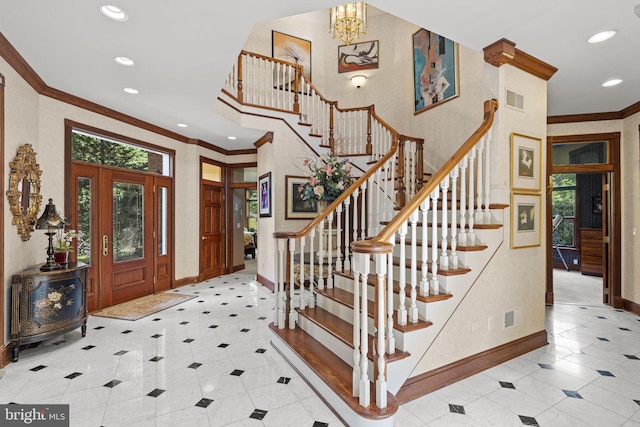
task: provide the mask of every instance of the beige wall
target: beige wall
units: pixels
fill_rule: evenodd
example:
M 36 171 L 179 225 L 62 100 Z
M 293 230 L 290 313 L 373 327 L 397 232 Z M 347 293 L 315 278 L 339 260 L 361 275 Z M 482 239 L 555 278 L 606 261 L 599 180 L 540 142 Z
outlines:
M 640 253 L 640 128 L 640 112 L 624 119 L 616 120 L 584 122 L 577 123 L 555 124 L 548 126 L 548 135 L 553 136 L 585 134 L 617 132 L 621 132 L 621 193 L 622 197 L 621 226 L 622 233 L 621 240 L 622 266 L 621 285 L 623 298 L 640 305 L 640 270 L 636 264 Z M 632 235 L 635 227 L 637 236 Z

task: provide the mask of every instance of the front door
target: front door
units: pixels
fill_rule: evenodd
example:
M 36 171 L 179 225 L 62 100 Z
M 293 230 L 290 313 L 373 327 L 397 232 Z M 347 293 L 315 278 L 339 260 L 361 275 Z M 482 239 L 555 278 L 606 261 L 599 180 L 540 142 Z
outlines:
M 224 274 L 225 267 L 224 210 L 224 187 L 220 185 L 211 184 L 203 182 L 201 188 L 201 223 L 200 228 L 201 232 L 200 265 L 200 279 L 204 280 Z

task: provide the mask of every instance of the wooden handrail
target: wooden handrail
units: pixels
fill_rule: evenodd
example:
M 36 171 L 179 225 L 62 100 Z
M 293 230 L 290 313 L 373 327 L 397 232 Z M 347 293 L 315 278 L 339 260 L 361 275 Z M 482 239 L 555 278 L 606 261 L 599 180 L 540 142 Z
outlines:
M 364 175 L 359 178 L 352 184 L 320 214 L 311 221 L 301 230 L 296 232 L 292 231 L 282 231 L 273 233 L 274 238 L 299 238 L 307 234 L 331 213 L 333 209 L 334 209 L 345 200 L 378 170 L 387 161 L 394 156 L 398 146 L 398 141 L 395 139 L 390 149 L 385 156 L 378 160 Z
M 445 164 L 436 172 L 430 180 L 394 218 L 377 236 L 369 240 L 352 242 L 351 247 L 353 252 L 373 254 L 380 253 L 391 253 L 392 246 L 388 243 L 390 239 L 394 234 L 409 218 L 420 206 L 420 205 L 436 188 L 461 161 L 471 150 L 491 127 L 494 119 L 494 114 L 498 107 L 498 101 L 495 99 L 485 101 L 484 106 L 484 114 L 483 121 L 479 127 Z

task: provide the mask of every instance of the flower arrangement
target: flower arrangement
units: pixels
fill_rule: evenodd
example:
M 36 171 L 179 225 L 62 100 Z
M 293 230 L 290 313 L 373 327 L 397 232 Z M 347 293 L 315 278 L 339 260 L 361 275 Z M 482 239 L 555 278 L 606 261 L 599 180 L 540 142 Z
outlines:
M 73 247 L 73 239 L 79 236 L 79 233 L 75 230 L 69 230 L 59 229 L 56 237 L 55 238 L 53 247 L 55 252 L 71 252 Z
M 309 177 L 309 181 L 298 188 L 303 200 L 321 201 L 330 201 L 334 200 L 344 192 L 349 186 L 352 180 L 351 172 L 352 164 L 346 159 L 341 159 L 328 153 L 314 160 L 308 158 L 303 161 L 303 166 L 307 167 L 309 171 L 306 175 Z

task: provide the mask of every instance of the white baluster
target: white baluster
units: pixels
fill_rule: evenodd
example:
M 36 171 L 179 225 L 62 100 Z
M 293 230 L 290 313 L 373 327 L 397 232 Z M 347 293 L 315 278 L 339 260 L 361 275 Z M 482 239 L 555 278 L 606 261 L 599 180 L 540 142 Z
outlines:
M 467 183 L 466 176 L 466 172 L 468 161 L 466 154 L 459 164 L 460 168 L 460 181 L 461 185 L 460 198 L 460 209 L 459 222 L 460 234 L 459 239 L 460 245 L 466 245 L 467 240 L 466 219 L 466 207 L 467 193 L 466 189 Z
M 377 364 L 378 376 L 376 380 L 376 405 L 380 408 L 386 408 L 387 404 L 387 384 L 385 375 L 386 371 L 385 342 L 385 330 L 384 326 L 385 318 L 385 278 L 387 265 L 386 262 L 386 254 L 380 254 L 376 256 L 376 266 L 377 282 L 376 287 L 377 295 L 376 299 L 377 305 L 376 333 L 377 339 Z
M 482 223 L 483 218 L 482 216 L 483 194 L 484 187 L 483 184 L 483 166 L 484 138 L 481 138 L 477 145 L 477 182 L 476 189 L 477 193 L 476 202 L 477 207 L 476 210 L 476 217 L 475 219 L 477 223 Z
M 361 189 L 358 188 L 352 193 L 353 197 L 353 213 L 352 236 L 352 241 L 358 241 L 358 232 L 359 224 L 358 226 L 359 218 L 358 210 L 359 206 L 359 202 L 358 204 Z
M 379 176 L 379 172 L 377 171 L 368 178 L 368 187 L 370 190 L 368 194 L 367 201 L 367 236 L 375 236 L 377 233 L 374 223 L 374 209 L 377 215 L 378 208 L 377 210 L 378 205 L 374 201 L 377 197 L 379 190 L 375 183 L 375 179 Z
M 393 317 L 394 311 L 394 293 L 393 270 L 393 253 L 391 253 L 386 256 L 385 261 L 387 264 L 387 315 L 387 353 L 391 354 L 395 353 L 395 338 L 393 332 L 394 321 Z M 395 239 L 393 236 L 388 241 L 395 247 Z
M 421 262 L 422 260 L 421 269 L 420 296 L 429 296 L 428 264 L 429 256 L 428 255 L 429 251 L 428 238 L 428 222 L 429 200 L 429 196 L 420 204 L 420 209 L 422 212 L 422 227 L 421 225 L 422 233 L 421 240 L 422 244 L 421 249 Z
M 432 295 L 439 295 L 439 281 L 437 276 L 438 268 L 438 245 L 437 222 L 437 209 L 439 194 L 439 188 L 437 187 L 431 194 L 432 218 L 432 238 L 431 253 L 432 255 L 430 289 Z
M 353 327 L 353 354 L 352 387 L 352 395 L 355 397 L 359 396 L 360 384 L 360 282 L 362 270 L 360 263 L 360 257 L 354 254 L 353 261 Z
M 360 325 L 360 345 L 361 349 L 360 354 L 360 382 L 359 405 L 366 407 L 370 405 L 370 391 L 368 373 L 368 328 L 368 309 L 367 286 L 370 262 L 370 258 L 368 254 L 356 254 L 360 258 L 358 262 L 361 264 L 362 278 L 361 299 L 360 316 L 361 314 Z
M 289 276 L 290 280 L 289 284 L 290 294 L 290 309 L 288 322 L 289 326 L 289 329 L 294 329 L 296 322 L 296 316 L 294 300 L 295 290 L 294 260 L 295 248 L 295 239 L 289 239 L 290 265 L 290 269 Z
M 304 294 L 305 288 L 305 255 L 304 251 L 305 243 L 305 236 L 300 237 L 300 249 L 299 253 L 300 261 L 299 274 L 300 292 L 300 296 L 299 305 L 300 309 L 304 309 L 306 305 L 305 300 Z
M 315 306 L 315 294 L 314 290 L 315 282 L 314 257 L 314 248 L 315 228 L 312 228 L 309 232 L 309 248 L 310 246 L 309 255 L 310 258 L 309 263 L 310 268 L 309 281 L 309 291 L 310 295 L 309 300 L 309 306 L 312 310 Z
M 441 219 L 442 217 L 441 232 L 442 235 L 441 244 L 440 269 L 444 271 L 449 270 L 449 260 L 447 251 L 448 245 L 447 236 L 448 238 L 448 200 L 447 195 L 450 181 L 449 180 L 449 175 L 443 179 L 440 185 L 442 192 L 442 202 Z M 453 199 L 452 204 L 457 203 Z
M 492 221 L 490 210 L 490 183 L 491 151 L 491 147 L 493 128 L 490 128 L 485 136 L 486 141 L 485 146 L 485 178 L 484 182 L 485 186 L 484 195 L 484 222 L 487 224 L 491 223 Z
M 411 260 L 410 269 L 411 279 L 411 289 L 410 293 L 411 299 L 409 311 L 409 321 L 412 323 L 418 323 L 418 310 L 416 301 L 417 299 L 417 232 L 418 209 L 410 215 L 411 231 Z
M 349 236 L 349 228 L 350 206 L 350 197 L 347 197 L 344 201 L 344 220 L 345 236 Z M 348 271 L 351 269 L 351 261 L 352 255 L 350 258 L 350 244 L 346 244 L 344 251 L 344 269 Z
M 331 211 L 327 217 L 328 229 L 327 243 L 328 242 L 327 249 L 328 247 L 327 267 L 328 265 L 327 274 L 327 288 L 332 290 L 333 286 L 333 255 L 332 251 L 333 243 L 333 234 L 332 230 L 334 213 Z
M 456 165 L 450 174 L 451 180 L 452 195 L 451 220 L 451 224 L 450 228 L 451 232 L 451 239 L 450 244 L 451 250 L 449 260 L 450 258 L 450 264 L 452 269 L 458 269 L 458 256 L 456 252 L 457 246 L 457 202 L 457 182 L 459 171 L 459 167 L 460 166 Z
M 367 181 L 362 183 L 361 190 L 361 197 L 360 210 L 361 214 L 360 227 L 360 240 L 365 240 L 367 236 L 366 235 L 366 216 L 367 212 L 365 208 L 367 199 Z
M 342 261 L 342 249 L 343 245 L 342 234 L 341 222 L 342 218 L 343 205 L 342 203 L 336 208 L 337 226 L 337 243 L 338 241 L 336 252 L 336 271 L 344 271 L 344 267 Z M 345 233 L 345 239 L 344 246 L 346 247 L 348 244 L 348 233 Z
M 318 255 L 318 286 L 317 286 L 319 290 L 323 290 L 325 287 L 325 283 L 323 279 L 324 271 L 324 266 L 323 268 L 324 260 L 324 226 L 325 220 L 323 219 L 319 221 L 317 226 L 319 241 L 318 248 L 319 246 Z
M 407 224 L 405 221 L 398 230 L 400 255 L 399 256 L 400 265 L 399 268 L 399 291 L 398 324 L 403 326 L 407 324 L 408 314 L 405 304 L 406 292 L 405 288 L 406 284 L 406 267 L 405 269 L 406 257 L 405 251 L 406 249 L 405 245 L 407 230 Z
M 475 177 L 475 170 L 474 166 L 476 155 L 476 150 L 474 146 L 469 153 L 469 164 L 468 168 L 469 182 L 468 194 L 469 196 L 468 217 L 467 246 L 475 246 L 475 231 L 474 233 L 475 215 L 474 203 L 475 183 L 474 184 Z

